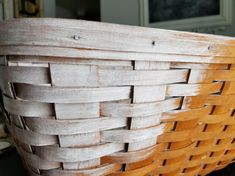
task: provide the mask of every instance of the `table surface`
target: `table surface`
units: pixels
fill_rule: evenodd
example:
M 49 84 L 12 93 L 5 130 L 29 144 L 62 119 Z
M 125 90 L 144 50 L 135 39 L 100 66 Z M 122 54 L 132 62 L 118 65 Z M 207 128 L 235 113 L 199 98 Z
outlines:
M 25 171 L 21 162 L 20 158 L 15 149 L 11 149 L 11 150 L 7 152 L 0 156 L 0 176 L 27 176 L 26 171 Z M 235 164 L 230 164 L 229 166 L 222 170 L 209 174 L 208 176 L 234 176 L 235 168 Z

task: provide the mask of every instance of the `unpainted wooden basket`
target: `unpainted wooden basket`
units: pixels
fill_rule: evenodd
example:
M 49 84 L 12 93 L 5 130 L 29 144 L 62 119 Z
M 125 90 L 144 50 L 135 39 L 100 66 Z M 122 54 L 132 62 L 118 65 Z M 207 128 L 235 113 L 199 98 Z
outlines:
M 17 145 L 17 150 L 22 157 L 31 176 L 148 176 L 188 176 L 203 175 L 224 167 L 235 160 L 235 64 L 235 39 L 227 37 L 128 26 L 73 20 L 51 19 L 20 19 L 0 23 L 0 53 L 1 57 L 0 76 L 0 84 L 3 97 L 3 104 L 8 125 Z

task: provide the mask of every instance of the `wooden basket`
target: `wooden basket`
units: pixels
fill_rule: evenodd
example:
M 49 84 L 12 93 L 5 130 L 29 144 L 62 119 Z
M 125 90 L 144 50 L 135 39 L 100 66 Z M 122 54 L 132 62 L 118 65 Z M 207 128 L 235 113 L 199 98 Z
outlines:
M 188 176 L 203 175 L 224 167 L 235 160 L 235 155 L 235 42 L 235 38 L 164 30 L 73 20 L 51 19 L 19 19 L 0 23 L 0 53 L 1 57 L 0 76 L 0 84 L 3 97 L 3 104 L 9 127 L 17 145 L 17 149 L 29 171 L 31 176 L 152 176 Z

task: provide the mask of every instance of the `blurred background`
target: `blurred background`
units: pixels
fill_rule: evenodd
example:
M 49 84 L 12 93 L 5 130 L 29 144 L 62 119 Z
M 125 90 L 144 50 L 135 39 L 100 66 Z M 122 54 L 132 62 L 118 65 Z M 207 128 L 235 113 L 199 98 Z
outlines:
M 166 29 L 174 29 L 188 31 L 226 35 L 231 36 L 235 36 L 235 11 L 235 2 L 232 0 L 174 0 L 0 0 L 0 19 L 4 20 L 13 18 L 30 17 L 47 17 L 79 19 L 107 22 L 132 25 L 154 27 Z
M 235 0 L 151 0 L 0 0 L 0 20 L 8 20 L 13 18 L 34 17 L 43 17 L 60 18 L 79 19 L 105 22 L 149 27 L 167 29 L 172 29 L 202 33 L 206 33 L 231 36 L 235 36 Z M 2 115 L 0 115 L 0 176 L 12 176 L 14 175 L 27 176 L 21 164 L 20 159 L 14 148 L 10 142 L 9 136 L 5 129 Z M 234 176 L 235 170 L 235 166 L 232 164 L 225 169 L 210 174 L 210 176 Z

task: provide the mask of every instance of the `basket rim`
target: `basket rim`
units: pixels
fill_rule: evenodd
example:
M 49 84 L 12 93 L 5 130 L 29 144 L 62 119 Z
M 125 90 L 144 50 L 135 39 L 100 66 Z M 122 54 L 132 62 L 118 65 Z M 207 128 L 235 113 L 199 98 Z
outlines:
M 143 27 L 132 26 L 99 22 L 94 22 L 81 20 L 46 18 L 21 18 L 0 22 L 0 55 L 33 55 L 44 56 L 67 57 L 80 57 L 102 59 L 123 60 L 132 60 L 130 58 L 135 58 L 133 60 L 168 61 L 189 62 L 212 63 L 235 63 L 235 38 L 208 34 L 200 34 L 196 33 Z M 52 50 L 56 50 L 54 53 Z

